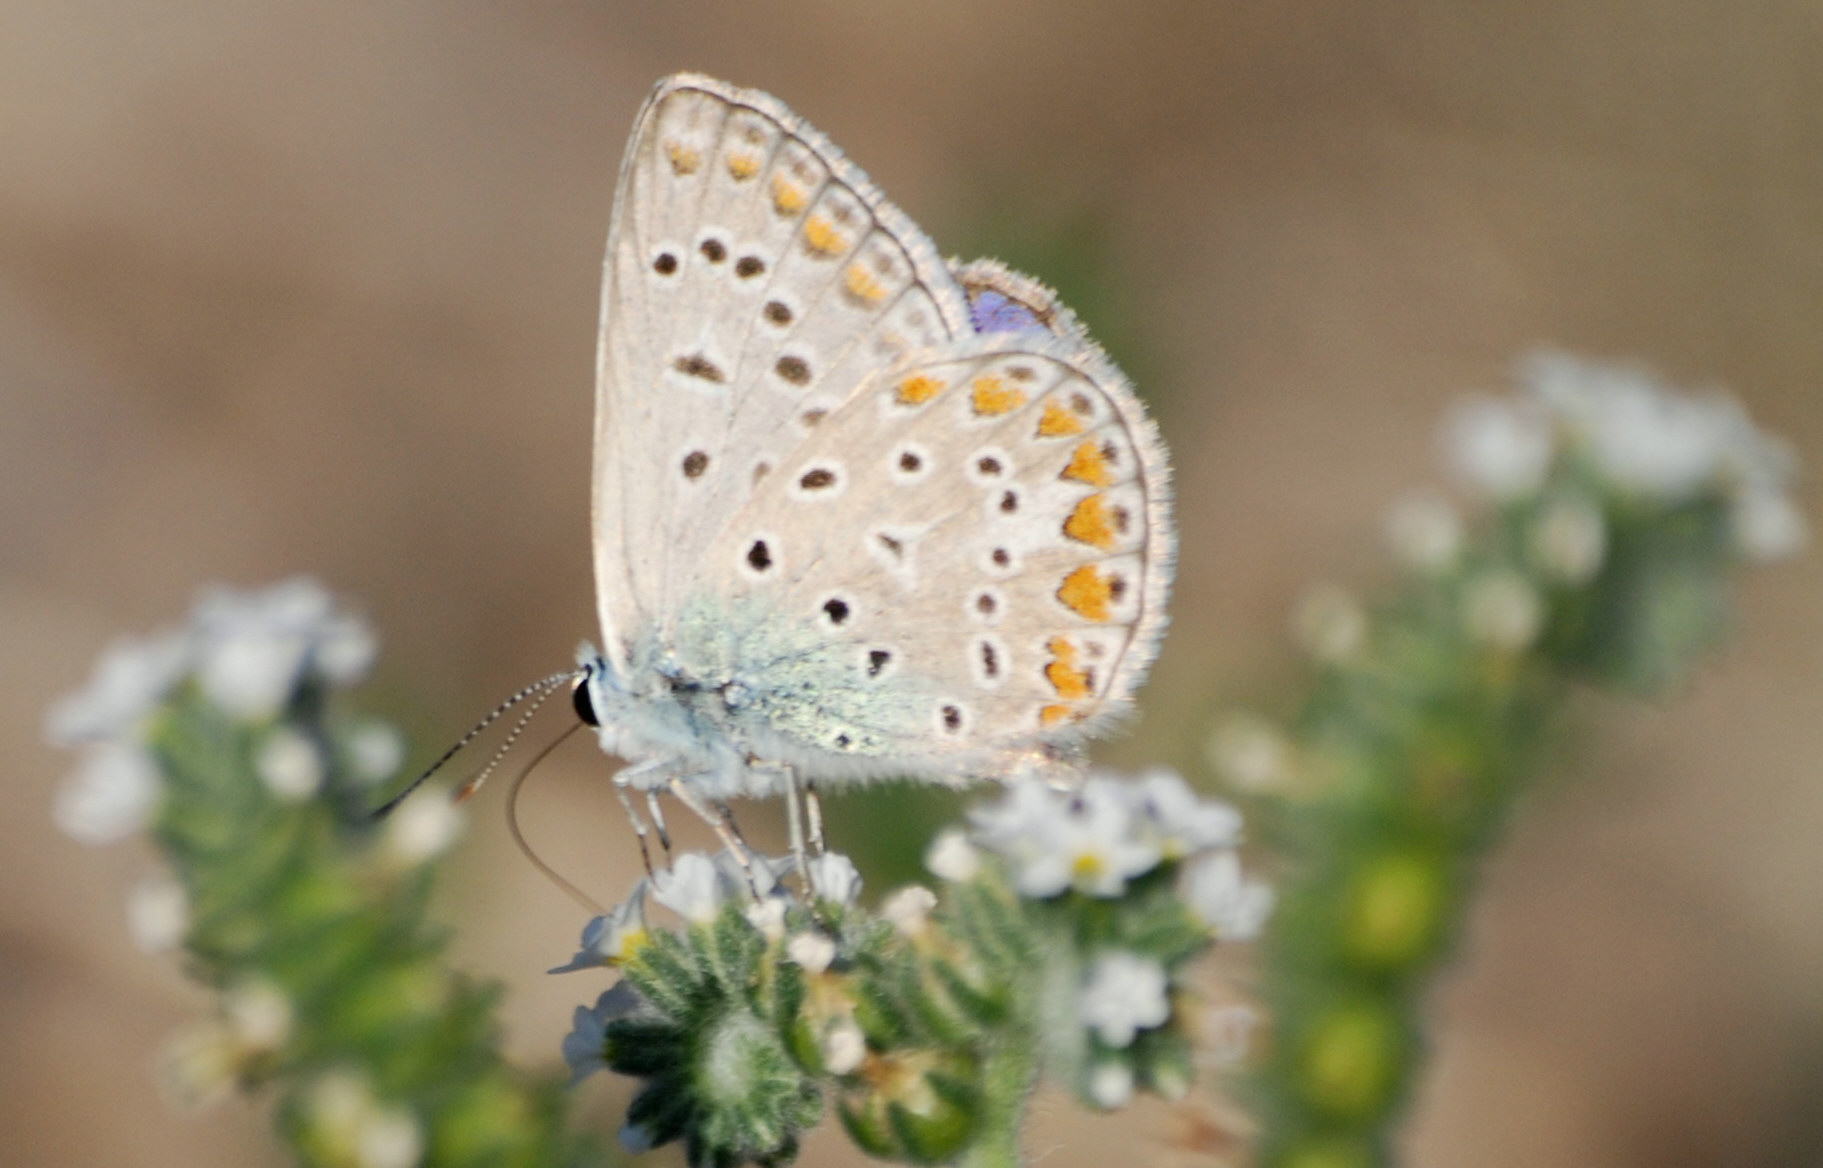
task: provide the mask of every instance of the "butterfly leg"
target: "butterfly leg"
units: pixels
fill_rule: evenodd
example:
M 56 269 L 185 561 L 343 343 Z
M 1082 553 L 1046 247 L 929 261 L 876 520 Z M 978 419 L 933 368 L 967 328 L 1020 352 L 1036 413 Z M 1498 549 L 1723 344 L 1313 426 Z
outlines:
M 752 854 L 734 824 L 732 815 L 725 803 L 708 804 L 681 778 L 673 778 L 668 785 L 669 792 L 683 805 L 711 827 L 731 856 L 737 861 L 746 877 L 750 892 L 756 902 L 763 899 L 753 873 Z
M 805 846 L 804 809 L 800 804 L 809 785 L 798 780 L 795 772 L 787 768 L 790 780 L 785 793 L 787 812 L 789 847 L 801 887 L 807 895 L 811 887 Z
M 647 790 L 646 799 L 649 812 L 652 818 L 654 829 L 664 853 L 666 866 L 670 865 L 672 845 L 657 791 Z
M 813 782 L 806 781 L 803 788 L 806 812 L 809 824 L 809 843 L 814 855 L 821 856 L 827 852 L 820 800 Z
M 617 797 L 622 804 L 635 833 L 645 871 L 649 877 L 654 873 L 647 837 L 648 830 L 645 822 L 635 809 L 628 792 L 636 778 L 657 769 L 661 760 L 651 759 L 619 771 L 612 777 Z M 648 792 L 648 801 L 657 820 L 660 839 L 664 842 L 667 858 L 669 854 L 669 842 L 664 829 L 662 818 L 658 818 L 656 805 Z

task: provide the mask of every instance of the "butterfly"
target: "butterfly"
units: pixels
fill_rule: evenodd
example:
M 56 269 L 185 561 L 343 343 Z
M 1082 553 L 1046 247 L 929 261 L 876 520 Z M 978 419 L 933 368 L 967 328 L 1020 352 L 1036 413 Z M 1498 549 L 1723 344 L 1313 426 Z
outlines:
M 951 784 L 1076 767 L 1083 742 L 1127 708 L 1158 647 L 1175 556 L 1165 448 L 1126 379 L 1048 288 L 993 261 L 954 264 L 828 140 L 770 95 L 690 73 L 661 80 L 640 110 L 620 172 L 604 269 L 594 441 L 592 530 L 602 646 L 580 651 L 574 703 L 607 752 L 628 761 L 619 788 L 671 792 L 694 804 L 893 776 Z

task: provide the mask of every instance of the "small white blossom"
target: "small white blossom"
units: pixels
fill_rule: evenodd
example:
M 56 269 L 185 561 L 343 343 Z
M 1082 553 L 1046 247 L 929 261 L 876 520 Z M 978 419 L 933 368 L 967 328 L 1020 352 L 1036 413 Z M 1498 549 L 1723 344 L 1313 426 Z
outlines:
M 1687 498 L 1716 475 L 1726 455 L 1735 424 L 1730 410 L 1720 400 L 1692 398 L 1668 393 L 1643 378 L 1636 381 L 1613 380 L 1604 384 L 1605 391 L 1591 400 L 1586 437 L 1594 462 L 1609 480 L 1623 489 L 1674 501 Z
M 254 769 L 266 788 L 283 801 L 300 802 L 316 795 L 322 787 L 325 777 L 325 766 L 321 751 L 312 739 L 289 725 L 277 725 L 267 734 L 254 759 Z
M 266 981 L 251 981 L 234 986 L 224 994 L 221 1005 L 224 1020 L 229 1032 L 245 1052 L 265 1052 L 277 1049 L 291 1034 L 293 1015 L 290 999 L 277 987 Z
M 865 1059 L 866 1047 L 864 1034 L 852 1017 L 844 1016 L 833 1021 L 824 1034 L 820 1046 L 820 1051 L 825 1069 L 833 1075 L 846 1075 L 858 1068 Z
M 246 721 L 260 721 L 277 715 L 291 696 L 309 650 L 309 642 L 302 632 L 281 629 L 247 628 L 217 639 L 204 649 L 197 680 L 205 696 L 226 713 Z
M 356 781 L 369 785 L 381 783 L 397 774 L 405 759 L 406 749 L 403 737 L 395 727 L 379 720 L 368 720 L 360 723 L 347 734 L 342 743 L 351 775 Z
M 349 615 L 338 615 L 325 620 L 318 630 L 313 662 L 316 672 L 332 685 L 344 687 L 357 683 L 366 676 L 377 654 L 377 643 L 374 634 L 364 621 Z
M 433 797 L 406 800 L 388 817 L 384 840 L 385 852 L 393 862 L 403 867 L 415 866 L 434 858 L 448 849 L 459 836 L 463 825 L 463 818 L 456 804 L 449 799 Z
M 234 1085 L 240 1066 L 240 1051 L 225 1026 L 217 1020 L 190 1024 L 173 1034 L 161 1047 L 156 1066 L 157 1080 L 162 1092 L 171 1103 L 185 1110 L 194 1110 L 212 1105 L 228 1095 Z
M 1292 633 L 1296 643 L 1316 661 L 1327 664 L 1343 664 L 1357 657 L 1366 646 L 1368 628 L 1366 613 L 1351 593 L 1336 585 L 1320 584 L 1310 588 L 1301 596 L 1292 614 Z
M 1278 727 L 1263 717 L 1246 711 L 1236 711 L 1223 716 L 1212 731 L 1205 748 L 1205 757 L 1210 766 L 1235 789 L 1245 792 L 1264 792 L 1274 790 L 1283 784 L 1290 769 L 1291 747 Z
M 1476 641 L 1500 650 L 1517 651 L 1530 646 L 1542 630 L 1545 613 L 1543 603 L 1536 589 L 1523 577 L 1511 571 L 1497 570 L 1473 580 L 1466 588 L 1463 599 L 1463 620 L 1466 631 Z
M 1454 566 L 1460 554 L 1464 537 L 1462 520 L 1455 506 L 1440 495 L 1423 492 L 1406 496 L 1395 503 L 1388 513 L 1386 523 L 1387 537 L 1395 554 L 1404 565 L 1425 573 L 1441 573 Z
M 822 974 L 830 967 L 837 953 L 837 947 L 833 939 L 819 932 L 804 932 L 792 936 L 787 944 L 786 953 L 790 960 L 811 974 Z
M 771 943 L 783 940 L 788 903 L 785 898 L 775 896 L 748 903 L 743 910 L 743 914 L 748 922 Z
M 628 900 L 616 906 L 606 915 L 592 918 L 582 932 L 580 949 L 567 964 L 552 968 L 548 972 L 553 974 L 616 965 L 628 958 L 649 939 L 650 935 L 644 912 L 646 882 L 641 880 Z
M 745 862 L 725 849 L 712 856 L 712 862 L 720 878 L 722 897 L 749 896 L 764 898 L 787 894 L 781 883 L 784 876 L 795 870 L 795 860 L 788 856 L 774 858 L 755 853 L 749 853 Z
M 1784 559 L 1801 552 L 1808 542 L 1808 530 L 1804 517 L 1789 497 L 1776 487 L 1757 484 L 1735 494 L 1730 514 L 1731 530 L 1736 546 L 1744 556 L 1753 561 L 1768 562 Z
M 190 920 L 188 896 L 182 885 L 173 876 L 161 874 L 140 881 L 128 891 L 126 909 L 128 931 L 136 946 L 146 953 L 157 953 L 171 950 L 181 943 L 188 931 Z
M 1096 1032 L 1106 1045 L 1119 1049 L 1129 1046 L 1139 1030 L 1162 1025 L 1169 1017 L 1168 978 L 1162 965 L 1154 960 L 1124 951 L 1113 951 L 1098 957 L 1089 969 L 1078 998 L 1078 1015 L 1083 1025 Z
M 979 872 L 981 862 L 979 852 L 961 829 L 947 828 L 940 832 L 927 850 L 925 861 L 927 869 L 941 879 L 957 883 L 970 882 Z
M 63 746 L 106 741 L 138 741 L 145 720 L 180 680 L 187 666 L 190 646 L 186 634 L 174 631 L 143 638 L 123 638 L 104 651 L 89 682 L 81 689 L 57 701 L 47 716 L 46 732 L 51 741 Z
M 1238 855 L 1230 851 L 1219 853 L 1198 862 L 1188 871 L 1184 896 L 1191 909 L 1221 940 L 1244 941 L 1257 936 L 1271 912 L 1274 898 L 1271 888 L 1262 882 L 1245 879 Z
M 652 878 L 652 895 L 657 902 L 687 921 L 696 924 L 707 924 L 715 919 L 728 892 L 724 876 L 715 862 L 698 853 L 686 853 L 676 857 L 670 868 L 656 873 Z
M 1098 1106 L 1108 1110 L 1115 1110 L 1125 1106 L 1133 1097 L 1135 1085 L 1132 1068 L 1124 1061 L 1107 1061 L 1096 1064 L 1090 1072 L 1087 1092 L 1091 1100 Z
M 612 1022 L 638 1013 L 647 1008 L 645 1000 L 629 982 L 621 981 L 600 995 L 592 1008 L 579 1006 L 574 1010 L 572 1031 L 563 1038 L 561 1046 L 562 1056 L 572 1070 L 572 1086 L 596 1071 L 608 1069 L 605 1059 L 606 1027 Z
M 423 1133 L 420 1125 L 410 1111 L 403 1108 L 376 1108 L 365 1115 L 355 1134 L 354 1147 L 354 1161 L 358 1168 L 413 1168 L 421 1162 L 423 1155 Z
M 847 907 L 853 906 L 858 900 L 862 885 L 861 876 L 853 863 L 847 856 L 832 852 L 827 852 L 808 861 L 811 889 L 818 898 Z
M 1607 526 L 1601 511 L 1586 499 L 1570 496 L 1552 500 L 1534 520 L 1528 534 L 1528 551 L 1532 560 L 1548 577 L 1566 584 L 1580 585 L 1592 580 L 1602 567 L 1607 551 Z
M 1014 866 L 1014 885 L 1023 896 L 1046 899 L 1070 889 L 1101 898 L 1122 896 L 1128 880 L 1155 868 L 1162 857 L 1158 843 L 1141 835 L 1121 784 L 1091 777 L 1075 795 L 1056 794 L 1033 782 L 1017 783 L 1001 807 L 976 816 L 982 843 L 1003 854 Z
M 1479 396 L 1460 401 L 1446 417 L 1443 432 L 1444 451 L 1450 468 L 1464 481 L 1496 500 L 1511 500 L 1533 493 L 1542 485 L 1554 455 L 1554 439 L 1549 416 L 1530 401 Z
M 930 889 L 917 885 L 911 885 L 899 890 L 887 898 L 880 908 L 881 917 L 890 923 L 899 932 L 906 937 L 916 939 L 928 931 L 931 914 L 938 902 L 936 896 Z
M 128 743 L 105 743 L 87 748 L 78 761 L 77 769 L 57 794 L 52 817 L 65 832 L 82 843 L 101 844 L 117 841 L 147 826 L 155 813 L 162 794 L 162 779 L 156 763 L 143 747 Z
M 1174 860 L 1216 848 L 1232 847 L 1239 841 L 1243 818 L 1235 808 L 1220 801 L 1199 799 L 1180 775 L 1167 768 L 1155 768 L 1141 774 L 1135 782 L 1121 787 L 1128 795 L 1142 831 L 1149 836 L 1165 859 Z

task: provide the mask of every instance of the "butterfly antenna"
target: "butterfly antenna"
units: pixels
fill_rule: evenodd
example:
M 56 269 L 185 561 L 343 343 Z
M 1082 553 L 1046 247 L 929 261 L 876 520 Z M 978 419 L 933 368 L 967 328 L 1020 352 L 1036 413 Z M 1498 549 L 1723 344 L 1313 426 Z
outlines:
M 549 676 L 526 686 L 511 696 L 484 717 L 403 790 L 372 813 L 372 818 L 376 820 L 386 817 L 466 746 L 503 715 L 529 697 L 536 695 L 539 706 L 556 689 L 578 675 L 575 670 Z M 472 788 L 479 785 L 478 780 L 472 780 L 461 789 L 468 794 L 458 794 L 458 801 L 472 793 Z M 508 746 L 524 728 L 523 718 L 507 742 Z M 482 778 L 499 761 L 497 756 L 483 772 Z
M 507 819 L 511 837 L 527 860 L 580 906 L 597 916 L 606 915 L 607 910 L 539 857 L 524 836 L 519 820 L 517 808 L 522 787 L 536 766 L 581 726 L 580 722 L 570 726 L 563 734 L 539 751 L 526 766 L 517 773 L 511 783 L 507 803 Z
M 507 755 L 546 701 L 570 675 L 564 675 L 557 679 L 558 684 L 549 686 L 532 697 L 526 711 L 517 721 L 482 770 L 458 788 L 453 796 L 453 801 L 460 805 L 474 795 Z

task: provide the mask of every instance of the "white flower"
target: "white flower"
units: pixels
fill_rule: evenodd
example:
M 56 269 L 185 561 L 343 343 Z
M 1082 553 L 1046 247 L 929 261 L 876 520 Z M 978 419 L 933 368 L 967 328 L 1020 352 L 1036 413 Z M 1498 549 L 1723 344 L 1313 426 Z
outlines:
M 880 908 L 880 915 L 904 936 L 914 939 L 923 935 L 929 929 L 930 915 L 938 903 L 935 895 L 930 889 L 917 885 L 911 885 L 899 890 L 887 898 Z
M 1528 551 L 1532 560 L 1549 577 L 1567 584 L 1580 585 L 1588 582 L 1600 571 L 1607 551 L 1607 526 L 1601 511 L 1586 499 L 1570 496 L 1551 501 L 1533 521 L 1528 536 Z
M 390 814 L 384 838 L 385 852 L 393 862 L 403 867 L 410 867 L 427 861 L 446 851 L 459 836 L 463 825 L 463 818 L 456 804 L 447 798 L 432 797 L 407 800 Z
M 777 942 L 784 937 L 788 903 L 785 897 L 774 896 L 758 901 L 752 901 L 743 908 L 743 915 L 750 925 L 770 942 Z
M 579 1006 L 574 1010 L 572 1031 L 563 1038 L 561 1046 L 562 1056 L 572 1070 L 572 1086 L 596 1071 L 606 1069 L 606 1026 L 612 1022 L 647 1009 L 646 1001 L 630 983 L 621 981 L 600 995 L 592 1008 Z
M 1281 731 L 1264 717 L 1245 711 L 1236 711 L 1222 717 L 1212 731 L 1205 749 L 1205 759 L 1216 772 L 1236 789 L 1245 792 L 1261 792 L 1273 790 L 1283 783 L 1290 769 L 1290 747 Z
M 423 1131 L 410 1110 L 398 1107 L 386 1108 L 375 1107 L 363 1119 L 356 1131 L 354 1142 L 354 1163 L 360 1168 L 412 1168 L 421 1163 L 423 1155 Z
M 199 1109 L 217 1102 L 230 1092 L 238 1072 L 240 1055 L 236 1044 L 224 1025 L 217 1021 L 192 1023 L 173 1034 L 161 1047 L 157 1061 L 157 1079 L 162 1092 L 174 1104 L 183 1109 Z
M 1058 795 L 1029 780 L 1016 785 L 1001 808 L 976 817 L 983 843 L 1006 856 L 1014 868 L 1014 885 L 1023 896 L 1049 898 L 1070 889 L 1092 896 L 1117 897 L 1124 893 L 1127 880 L 1150 870 L 1162 859 L 1159 844 L 1136 833 L 1134 818 L 1121 784 L 1091 777 L 1075 795 Z
M 293 1018 L 291 1000 L 276 986 L 268 982 L 255 980 L 234 986 L 224 994 L 221 1005 L 224 1020 L 229 1032 L 245 1052 L 264 1052 L 274 1050 L 283 1044 L 291 1033 Z
M 246 721 L 260 721 L 277 715 L 291 696 L 309 650 L 309 642 L 301 632 L 257 627 L 236 630 L 204 647 L 197 679 L 204 695 L 224 712 Z
M 190 918 L 188 896 L 182 885 L 173 876 L 161 874 L 140 881 L 128 892 L 126 906 L 128 932 L 137 947 L 147 953 L 157 953 L 171 950 L 181 943 L 188 930 Z
M 724 849 L 711 858 L 720 878 L 723 897 L 748 896 L 763 898 L 787 894 L 781 883 L 784 876 L 795 870 L 795 861 L 790 855 L 774 858 L 755 853 L 749 853 L 745 863 L 728 850 Z
M 1513 571 L 1497 570 L 1482 575 L 1467 586 L 1463 600 L 1463 620 L 1466 631 L 1474 640 L 1497 649 L 1516 652 L 1530 646 L 1542 630 L 1545 614 L 1544 605 L 1536 589 L 1523 577 Z
M 1440 573 L 1452 567 L 1458 558 L 1463 541 L 1463 524 L 1455 506 L 1440 495 L 1423 492 L 1406 496 L 1395 503 L 1387 515 L 1386 528 L 1389 541 L 1397 558 L 1411 568 L 1428 573 Z
M 1366 613 L 1351 593 L 1336 585 L 1318 584 L 1305 591 L 1294 608 L 1291 625 L 1294 640 L 1316 661 L 1328 664 L 1343 664 L 1357 657 L 1365 647 L 1368 629 Z
M 1269 885 L 1245 878 L 1237 855 L 1230 851 L 1220 853 L 1198 862 L 1188 872 L 1184 897 L 1191 910 L 1223 940 L 1244 941 L 1257 936 L 1271 912 L 1274 896 Z
M 1585 438 L 1596 465 L 1610 481 L 1622 488 L 1674 501 L 1687 498 L 1716 474 L 1728 450 L 1735 423 L 1730 410 L 1718 399 L 1699 399 L 1668 393 L 1643 378 L 1636 380 L 1609 380 L 1590 402 Z
M 820 1051 L 825 1069 L 833 1075 L 846 1075 L 860 1066 L 867 1054 L 864 1034 L 852 1017 L 844 1016 L 834 1020 L 824 1034 L 820 1046 Z
M 926 852 L 925 863 L 928 870 L 943 880 L 960 883 L 972 880 L 980 871 L 980 854 L 962 829 L 946 828 L 937 835 Z
M 1198 799 L 1178 773 L 1166 768 L 1156 768 L 1141 774 L 1134 784 L 1124 787 L 1142 827 L 1166 859 L 1174 860 L 1215 848 L 1231 847 L 1238 843 L 1243 819 L 1236 809 L 1220 801 Z
M 1756 484 L 1736 493 L 1730 513 L 1731 534 L 1739 551 L 1750 560 L 1768 562 L 1787 558 L 1803 550 L 1808 541 L 1807 525 L 1803 516 L 1788 496 L 1775 486 Z
M 863 882 L 854 864 L 847 856 L 832 852 L 827 852 L 811 859 L 808 863 L 811 888 L 818 898 L 847 907 L 853 906 L 857 902 Z
M 1119 1049 L 1131 1044 L 1138 1030 L 1162 1025 L 1169 1017 L 1168 980 L 1163 966 L 1156 961 L 1125 951 L 1113 951 L 1098 957 L 1088 972 L 1078 998 L 1078 1016 L 1083 1025 L 1096 1032 L 1107 1046 Z
M 333 617 L 323 622 L 318 631 L 313 661 L 316 672 L 332 685 L 346 687 L 363 679 L 371 667 L 377 652 L 376 638 L 366 622 L 345 614 Z
M 1450 468 L 1468 483 L 1496 500 L 1511 500 L 1534 492 L 1542 485 L 1554 455 L 1554 439 L 1548 415 L 1529 401 L 1479 396 L 1460 401 L 1446 417 L 1443 432 L 1444 451 Z
M 363 674 L 373 660 L 373 637 L 360 620 L 335 611 L 331 596 L 312 580 L 292 579 L 262 590 L 213 589 L 200 598 L 192 613 L 199 685 L 209 699 L 234 717 L 256 722 L 275 716 L 291 698 L 308 667 L 331 684 L 348 684 Z
M 642 878 L 628 900 L 616 906 L 606 915 L 592 918 L 582 932 L 580 949 L 567 964 L 552 968 L 548 972 L 553 974 L 616 965 L 630 957 L 650 936 L 644 913 L 646 882 Z
M 312 739 L 289 725 L 278 725 L 267 734 L 254 759 L 254 769 L 266 788 L 283 801 L 300 802 L 316 795 L 321 788 L 325 777 L 325 766 L 320 750 Z
M 56 744 L 69 745 L 114 740 L 137 740 L 147 718 L 181 678 L 188 663 L 189 641 L 185 633 L 172 631 L 144 638 L 119 639 L 103 653 L 89 682 L 81 690 L 65 696 L 53 705 L 47 718 L 46 734 Z
M 790 960 L 811 974 L 822 974 L 830 967 L 837 953 L 837 947 L 833 939 L 821 933 L 805 932 L 792 936 L 787 944 L 786 953 Z
M 368 720 L 360 723 L 348 732 L 342 743 L 350 774 L 356 781 L 370 785 L 380 783 L 395 776 L 404 762 L 406 750 L 404 739 L 396 728 L 380 720 Z
M 1095 1104 L 1107 1110 L 1114 1110 L 1125 1106 L 1133 1097 L 1135 1084 L 1132 1069 L 1123 1061 L 1105 1061 L 1097 1064 L 1090 1072 L 1087 1093 Z
M 82 843 L 99 844 L 114 842 L 143 828 L 152 820 L 162 793 L 162 779 L 155 761 L 141 746 L 124 743 L 106 743 L 88 748 L 79 759 L 76 771 L 59 791 L 53 809 L 53 818 L 65 832 Z
M 676 857 L 670 868 L 656 873 L 652 878 L 652 895 L 657 902 L 692 924 L 706 924 L 714 921 L 728 892 L 724 876 L 715 862 L 698 853 L 686 853 Z M 755 879 L 759 878 L 760 866 L 755 865 Z

